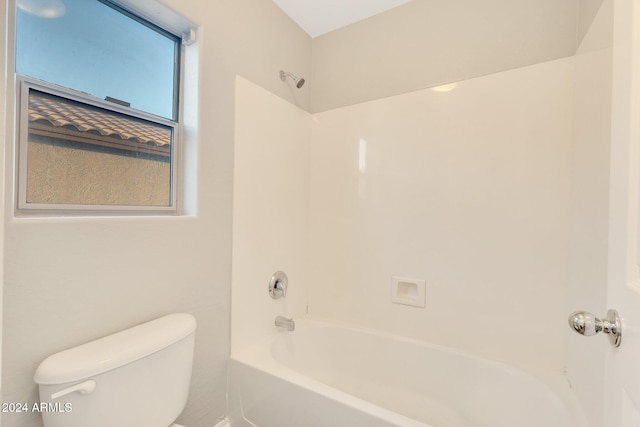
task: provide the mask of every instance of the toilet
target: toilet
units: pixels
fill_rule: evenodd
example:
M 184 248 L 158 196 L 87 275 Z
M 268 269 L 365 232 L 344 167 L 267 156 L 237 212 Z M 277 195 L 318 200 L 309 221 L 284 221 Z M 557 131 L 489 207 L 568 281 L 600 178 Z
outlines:
M 40 400 L 36 409 L 41 413 L 44 427 L 179 427 L 173 424 L 183 410 L 187 400 L 192 369 L 196 320 L 190 314 L 171 314 L 88 343 L 51 355 L 38 366 L 34 378 L 39 387 Z

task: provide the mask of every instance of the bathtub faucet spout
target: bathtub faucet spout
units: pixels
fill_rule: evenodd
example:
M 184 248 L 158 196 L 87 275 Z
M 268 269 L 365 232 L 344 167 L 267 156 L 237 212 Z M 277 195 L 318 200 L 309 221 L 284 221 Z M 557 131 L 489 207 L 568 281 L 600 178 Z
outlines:
M 286 329 L 288 331 L 294 331 L 295 329 L 295 322 L 294 320 L 290 318 L 286 318 L 282 316 L 277 316 L 275 320 L 275 324 L 277 327 L 281 327 Z

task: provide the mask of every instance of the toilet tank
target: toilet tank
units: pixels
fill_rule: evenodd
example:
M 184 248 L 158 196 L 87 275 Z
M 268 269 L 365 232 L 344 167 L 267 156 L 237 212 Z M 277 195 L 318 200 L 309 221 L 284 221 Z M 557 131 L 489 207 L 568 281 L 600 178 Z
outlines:
M 34 379 L 39 386 L 40 409 L 45 427 L 167 427 L 180 415 L 186 403 L 191 376 L 194 346 L 195 318 L 188 314 L 171 314 L 114 334 L 49 356 L 37 368 Z

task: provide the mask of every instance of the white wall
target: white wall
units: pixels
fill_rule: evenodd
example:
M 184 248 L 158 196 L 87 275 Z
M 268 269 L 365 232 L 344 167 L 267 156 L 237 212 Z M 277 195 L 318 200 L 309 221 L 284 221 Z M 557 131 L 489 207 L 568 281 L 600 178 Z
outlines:
M 274 324 L 275 317 L 279 315 L 296 318 L 306 313 L 308 277 L 309 160 L 311 139 L 311 115 L 239 76 L 236 85 L 236 95 L 234 177 L 233 262 L 232 277 L 232 353 L 240 350 L 264 336 L 278 331 Z M 278 270 L 285 271 L 289 280 L 287 297 L 274 300 L 268 294 L 268 279 Z
M 452 92 L 420 91 L 315 114 L 311 164 L 309 312 L 314 316 L 353 323 L 460 349 L 529 369 L 562 373 L 566 319 L 565 306 L 569 178 L 573 109 L 573 57 L 462 81 Z M 389 295 L 392 275 L 427 280 L 426 309 L 392 304 Z
M 602 317 L 606 312 L 608 237 L 609 188 L 611 125 L 613 0 L 605 0 L 589 28 L 575 56 L 575 138 L 572 153 L 572 184 L 570 221 L 569 276 L 566 314 L 583 309 Z M 583 409 L 592 426 L 604 426 L 603 416 L 605 353 L 609 347 L 600 339 L 586 339 L 566 329 L 567 360 L 567 373 L 573 389 L 582 404 Z
M 603 3 L 603 0 L 580 0 L 578 3 L 578 49 L 579 49 L 587 33 L 591 27 L 591 25 L 599 11 Z
M 194 314 L 198 321 L 194 372 L 189 402 L 180 422 L 191 427 L 211 427 L 226 411 L 226 365 L 229 352 L 230 311 L 235 80 L 237 73 L 258 82 L 282 98 L 309 109 L 310 95 L 306 88 L 295 92 L 279 80 L 278 72 L 281 67 L 310 76 L 311 62 L 311 40 L 273 2 L 253 0 L 202 0 L 192 1 L 166 0 L 166 4 L 200 26 L 197 44 L 191 47 L 192 69 L 188 70 L 186 111 L 188 168 L 196 173 L 188 174 L 188 193 L 193 195 L 188 217 L 154 218 L 73 218 L 43 219 L 13 218 L 13 135 L 0 135 L 0 145 L 7 144 L 5 214 L 5 257 L 2 391 L 4 402 L 34 402 L 37 398 L 37 389 L 32 379 L 38 363 L 52 353 L 167 313 L 180 311 Z M 40 423 L 38 414 L 3 414 L 2 427 L 37 427 Z M 12 109 L 13 100 L 3 81 L 2 97 Z M 12 69 L 10 57 L 3 56 L 2 69 Z M 3 38 L 9 47 L 13 36 L 3 31 Z M 9 118 L 2 126 L 11 129 Z
M 438 1 L 418 0 L 313 39 L 313 111 L 318 112 L 362 102 L 525 66 L 573 55 L 576 49 L 578 5 L 587 4 L 581 10 L 587 18 L 595 0 L 456 0 Z

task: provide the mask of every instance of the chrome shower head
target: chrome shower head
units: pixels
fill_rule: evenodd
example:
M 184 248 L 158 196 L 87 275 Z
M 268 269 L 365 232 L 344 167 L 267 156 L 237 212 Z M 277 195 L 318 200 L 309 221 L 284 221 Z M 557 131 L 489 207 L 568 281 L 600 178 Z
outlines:
M 304 84 L 305 83 L 305 79 L 300 77 L 298 77 L 291 73 L 280 70 L 279 76 L 282 81 L 285 81 L 287 76 L 292 78 L 292 79 L 296 85 L 297 88 L 301 88 Z

